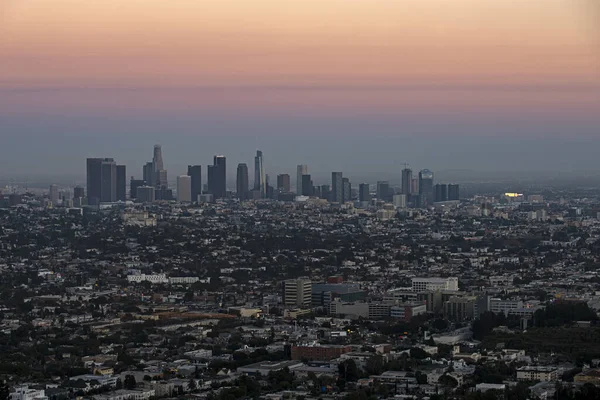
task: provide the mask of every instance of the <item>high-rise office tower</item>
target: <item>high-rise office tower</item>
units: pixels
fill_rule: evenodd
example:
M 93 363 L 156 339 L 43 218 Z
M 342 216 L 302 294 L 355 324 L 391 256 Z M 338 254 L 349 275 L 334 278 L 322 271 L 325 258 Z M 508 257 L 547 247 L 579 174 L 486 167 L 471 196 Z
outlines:
M 160 188 L 168 188 L 168 183 L 167 172 L 164 167 L 163 159 L 162 154 L 162 149 L 160 145 L 154 145 L 154 154 L 152 163 L 154 172 L 154 183 L 155 187 Z
M 240 201 L 247 200 L 249 195 L 249 187 L 248 168 L 245 163 L 239 163 L 237 169 L 236 190 L 237 196 Z
M 402 170 L 402 193 L 408 195 L 406 196 L 410 196 L 412 193 L 412 170 L 408 168 L 406 168 Z
M 448 200 L 451 201 L 456 201 L 460 199 L 460 194 L 459 185 L 457 184 L 450 184 L 447 186 L 447 190 Z
M 260 198 L 266 198 L 266 180 L 264 167 L 263 160 L 263 156 L 262 151 L 257 150 L 255 158 L 255 162 L 254 189 L 260 193 Z
M 178 202 L 192 202 L 192 178 L 187 175 L 182 175 L 177 177 L 177 198 Z
M 153 160 L 154 170 L 157 171 L 164 170 L 164 165 L 162 155 L 162 149 L 160 145 L 155 145 L 154 147 Z
M 389 182 L 387 181 L 378 181 L 377 183 L 376 196 L 378 200 L 383 201 L 389 201 L 390 195 L 390 189 Z
M 225 198 L 227 189 L 226 186 L 226 157 L 222 155 L 215 155 L 213 161 L 214 189 L 213 195 L 215 199 L 220 198 Z
M 87 192 L 88 204 L 96 206 L 103 202 L 112 202 L 116 201 L 116 164 L 112 158 L 87 158 Z
M 116 200 L 124 202 L 126 201 L 126 189 L 127 185 L 126 178 L 126 165 L 116 165 Z
M 446 184 L 436 184 L 434 188 L 435 196 L 435 202 L 439 202 L 448 201 L 447 186 Z
M 331 198 L 332 203 L 343 203 L 343 176 L 342 172 L 332 172 Z
M 331 201 L 331 192 L 330 185 L 321 185 L 320 188 L 320 198 L 329 201 Z
M 277 177 L 277 190 L 281 192 L 290 192 L 291 188 L 290 181 L 290 175 L 288 174 L 279 174 Z
M 298 165 L 297 168 L 296 189 L 296 194 L 301 196 L 302 192 L 302 176 L 308 174 L 308 169 L 307 165 Z
M 146 185 L 151 186 L 155 186 L 155 179 L 154 166 L 152 162 L 147 162 L 143 167 L 143 179 Z
M 421 204 L 422 207 L 426 207 L 431 205 L 434 201 L 434 185 L 433 187 L 434 176 L 433 172 L 427 169 L 424 169 L 419 172 L 419 192 Z
M 359 185 L 359 201 L 362 202 L 371 202 L 370 187 L 368 183 L 362 183 L 360 184 Z
M 101 196 L 100 201 L 104 203 L 115 202 L 117 201 L 117 166 L 115 162 L 111 160 L 103 162 L 101 167 L 102 169 L 102 173 Z
M 304 196 L 313 196 L 313 183 L 310 174 L 304 174 L 306 175 L 302 175 L 302 180 L 301 178 L 302 184 L 302 190 L 301 194 Z
M 136 180 L 132 177 L 130 181 L 130 198 L 133 199 L 137 199 L 138 195 L 137 193 L 137 189 L 142 186 L 145 186 L 146 184 L 144 180 Z
M 188 165 L 188 171 L 187 175 L 191 177 L 191 196 L 192 202 L 198 202 L 198 197 L 202 192 L 202 175 L 201 173 L 202 169 L 201 165 Z
M 342 202 L 347 202 L 352 200 L 352 194 L 351 183 L 348 178 L 343 178 L 342 181 L 343 191 Z
M 56 184 L 52 184 L 49 188 L 49 199 L 53 206 L 57 206 L 59 203 L 59 190 L 57 185 Z

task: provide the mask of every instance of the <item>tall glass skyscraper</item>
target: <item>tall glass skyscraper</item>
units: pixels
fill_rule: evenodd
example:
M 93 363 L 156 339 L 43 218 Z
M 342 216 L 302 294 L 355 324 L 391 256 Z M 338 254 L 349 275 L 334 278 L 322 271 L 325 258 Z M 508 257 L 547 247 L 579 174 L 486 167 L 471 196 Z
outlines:
M 434 176 L 433 172 L 427 169 L 424 169 L 419 172 L 419 191 L 421 206 L 426 207 L 432 205 L 434 201 Z
M 263 156 L 262 151 L 257 150 L 255 158 L 255 172 L 254 189 L 260 192 L 260 197 L 265 199 L 266 195 L 266 179 L 263 161 Z

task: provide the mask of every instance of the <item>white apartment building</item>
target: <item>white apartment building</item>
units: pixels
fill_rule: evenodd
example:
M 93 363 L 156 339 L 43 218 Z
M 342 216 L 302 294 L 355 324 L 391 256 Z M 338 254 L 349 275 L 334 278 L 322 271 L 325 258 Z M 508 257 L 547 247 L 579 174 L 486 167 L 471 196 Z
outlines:
M 507 316 L 513 310 L 522 309 L 524 306 L 523 301 L 517 300 L 504 300 L 497 298 L 489 298 L 488 310 L 496 314 L 503 313 Z
M 187 277 L 170 277 L 169 279 L 169 283 L 172 284 L 192 284 L 200 281 L 200 277 L 193 277 L 189 276 Z
M 556 381 L 558 376 L 557 370 L 555 367 L 545 366 L 525 366 L 517 369 L 517 380 L 522 381 L 536 381 L 547 382 Z
M 38 390 L 29 388 L 28 384 L 16 387 L 14 392 L 10 393 L 10 400 L 46 400 L 49 398 L 45 394 L 45 390 Z
M 457 291 L 459 290 L 457 277 L 452 277 L 444 278 L 435 277 L 431 278 L 412 278 L 412 291 L 419 292 L 428 290 L 433 291 L 446 290 Z
M 128 282 L 134 282 L 138 283 L 140 282 L 147 281 L 153 284 L 157 284 L 168 283 L 169 281 L 165 274 L 153 274 L 149 275 L 145 274 L 142 274 L 138 275 L 128 275 L 127 278 Z

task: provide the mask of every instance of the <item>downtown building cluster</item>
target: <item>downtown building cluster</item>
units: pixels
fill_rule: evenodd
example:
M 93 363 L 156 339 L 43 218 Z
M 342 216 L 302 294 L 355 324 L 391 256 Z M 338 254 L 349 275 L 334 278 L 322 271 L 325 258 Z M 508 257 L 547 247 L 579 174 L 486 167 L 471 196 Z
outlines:
M 275 182 L 271 183 L 265 171 L 263 152 L 258 150 L 254 159 L 254 183 L 250 185 L 249 168 L 246 163 L 239 163 L 236 170 L 235 191 L 228 191 L 226 156 L 214 155 L 213 164 L 206 167 L 207 183 L 203 183 L 203 165 L 189 165 L 186 175 L 177 176 L 175 194 L 169 186 L 167 171 L 164 166 L 161 145 L 155 145 L 153 159 L 143 166 L 143 179 L 130 178 L 129 200 L 145 203 L 164 200 L 174 200 L 191 203 L 210 203 L 222 199 L 254 200 L 271 199 L 282 201 L 291 201 L 315 198 L 338 204 L 353 202 L 359 207 L 365 208 L 378 202 L 390 203 L 396 208 L 427 208 L 437 202 L 458 201 L 460 197 L 459 186 L 451 184 L 434 184 L 434 173 L 427 169 L 423 169 L 415 176 L 407 164 L 401 172 L 401 184 L 399 188 L 392 187 L 388 181 L 378 181 L 373 192 L 369 183 L 360 183 L 357 188 L 352 186 L 351 180 L 340 172 L 332 172 L 330 184 L 315 185 L 315 184 L 306 164 L 297 165 L 295 190 L 292 189 L 292 182 L 290 174 L 278 174 Z M 112 158 L 89 158 L 87 162 L 87 204 L 92 206 L 100 204 L 126 200 L 126 166 L 116 164 Z

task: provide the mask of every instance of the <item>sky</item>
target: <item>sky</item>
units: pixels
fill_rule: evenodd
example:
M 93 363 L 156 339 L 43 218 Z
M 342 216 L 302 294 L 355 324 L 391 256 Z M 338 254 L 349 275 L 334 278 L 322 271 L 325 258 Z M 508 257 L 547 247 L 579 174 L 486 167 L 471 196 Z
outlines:
M 305 163 L 314 176 L 324 178 L 337 169 L 356 179 L 398 179 L 403 162 L 416 169 L 429 168 L 456 180 L 461 174 L 510 172 L 520 174 L 599 173 L 600 125 L 600 3 L 594 0 L 193 0 L 0 0 L 0 179 L 12 176 L 85 176 L 85 157 L 112 157 L 128 166 L 130 175 L 141 176 L 141 165 L 151 158 L 153 144 L 160 143 L 171 177 L 185 172 L 186 164 L 210 164 L 213 154 L 226 154 L 231 177 L 238 162 L 252 163 L 255 149 L 263 150 L 268 174 L 294 173 L 296 164 Z

